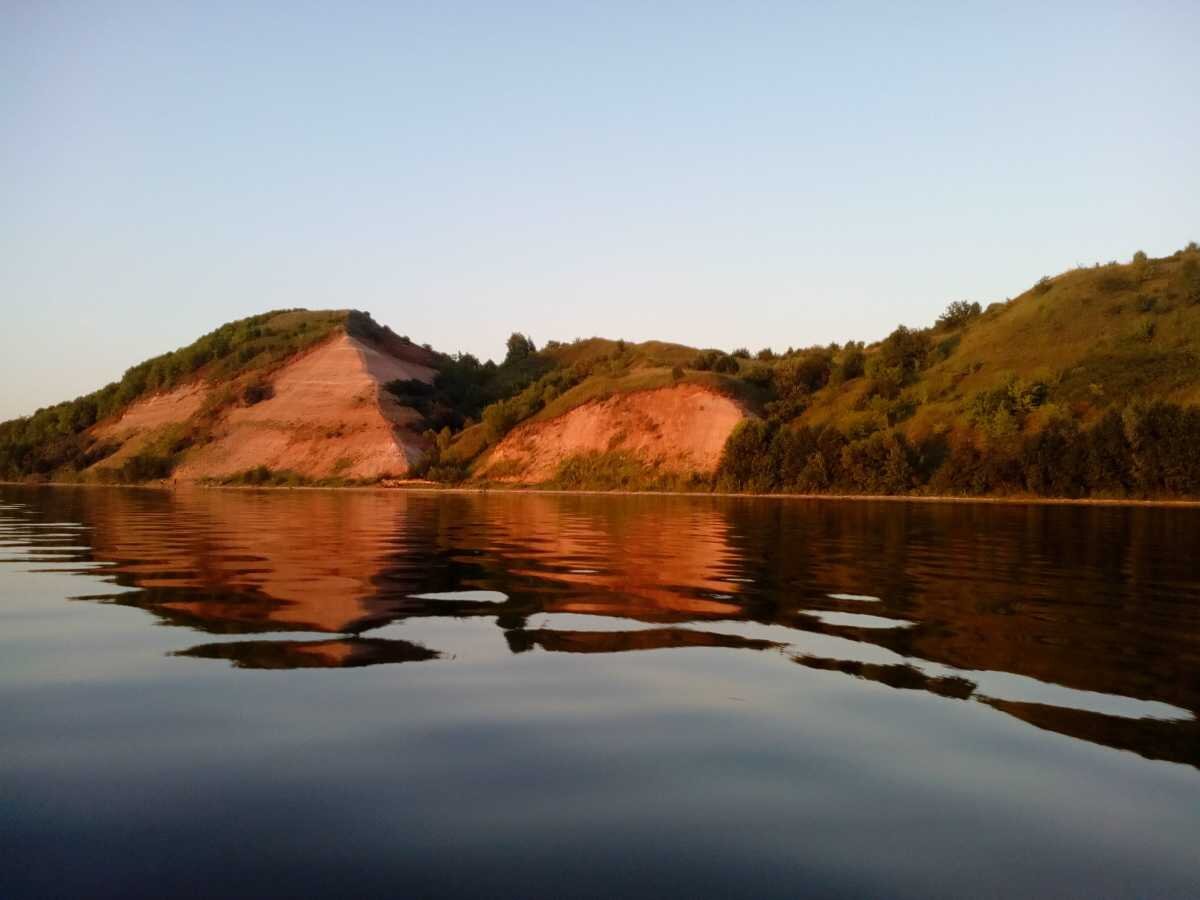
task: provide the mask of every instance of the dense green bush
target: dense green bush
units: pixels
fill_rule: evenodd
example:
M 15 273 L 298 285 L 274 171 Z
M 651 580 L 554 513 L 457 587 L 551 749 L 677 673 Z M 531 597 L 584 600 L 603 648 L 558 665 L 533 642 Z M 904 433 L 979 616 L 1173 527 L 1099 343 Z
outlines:
M 840 381 L 845 382 L 862 376 L 865 372 L 865 354 L 860 343 L 850 342 L 843 349 L 838 364 L 837 373 Z
M 1006 377 L 1001 385 L 995 388 L 977 392 L 970 399 L 967 410 L 968 420 L 995 436 L 1000 436 L 1020 431 L 1029 412 L 1045 403 L 1049 395 L 1049 385 L 1043 380 L 1026 381 L 1010 374 Z
M 951 302 L 937 320 L 937 327 L 944 329 L 957 328 L 964 326 L 983 313 L 980 303 L 962 300 Z
M 807 395 L 820 389 L 828 383 L 833 366 L 833 355 L 828 350 L 816 349 L 785 360 L 775 367 L 775 383 L 781 396 Z
M 1180 293 L 1187 304 L 1200 304 L 1200 253 L 1190 253 L 1180 267 L 1178 279 Z
M 583 380 L 592 370 L 590 366 L 577 365 L 568 367 L 553 369 L 528 385 L 517 394 L 495 402 L 483 409 L 482 420 L 489 443 L 495 443 L 519 423 L 541 411 L 548 403 Z
M 777 475 L 772 452 L 772 445 L 775 429 L 763 420 L 756 418 L 748 418 L 739 423 L 727 438 L 718 467 L 717 486 L 721 490 L 767 492 L 778 488 Z
M 905 493 L 915 486 L 915 476 L 908 447 L 902 435 L 891 432 L 878 431 L 863 439 L 849 444 L 842 449 L 842 466 L 844 482 L 847 488 L 856 492 L 872 494 L 892 494 Z
M 937 434 L 916 447 L 893 428 L 852 428 L 849 434 L 832 427 L 799 427 L 753 418 L 741 422 L 728 438 L 713 481 L 717 489 L 725 491 L 888 494 L 921 493 L 980 495 L 990 493 L 1028 494 L 1056 497 L 1159 497 L 1200 495 L 1200 408 L 1157 402 L 1111 410 L 1087 430 L 1072 419 L 1057 415 L 1035 434 L 986 435 L 986 443 L 960 439 L 953 447 Z
M 727 374 L 736 374 L 740 367 L 738 360 L 732 356 L 724 354 L 719 351 L 711 350 L 699 354 L 692 363 L 691 368 L 702 371 L 712 371 Z
M 732 356 L 726 355 L 720 357 L 713 366 L 713 371 L 724 374 L 736 374 L 740 369 L 740 365 L 737 359 Z
M 514 332 L 509 337 L 506 344 L 507 351 L 504 363 L 509 364 L 519 363 L 536 353 L 536 347 L 533 341 L 522 333 Z
M 426 427 L 436 431 L 448 427 L 457 432 L 469 422 L 483 418 L 491 433 L 501 436 L 523 418 L 523 412 L 548 401 L 547 388 L 562 391 L 562 377 L 546 377 L 555 371 L 556 363 L 550 358 L 536 352 L 531 341 L 523 335 L 514 332 L 508 343 L 508 353 L 504 362 L 498 365 L 491 361 L 482 363 L 472 354 L 443 355 L 437 361 L 438 372 L 432 385 L 415 379 L 390 382 L 384 386 L 400 403 L 419 411 Z M 522 403 L 507 404 L 514 396 L 526 391 L 538 383 L 540 396 L 537 405 L 527 396 Z
M 174 467 L 175 459 L 171 456 L 147 450 L 124 461 L 121 466 L 107 469 L 103 475 L 106 479 L 123 484 L 130 484 L 162 479 L 169 477 Z
M 931 347 L 931 340 L 927 332 L 908 328 L 902 325 L 897 327 L 880 345 L 879 358 L 883 367 L 898 370 L 906 383 L 918 372 L 923 365 Z
M 1071 498 L 1080 496 L 1087 491 L 1086 475 L 1088 452 L 1086 443 L 1077 424 L 1068 420 L 1056 419 L 1040 432 L 1026 440 L 1020 459 L 1024 484 L 1030 492 L 1040 495 Z
M 840 481 L 842 470 L 842 451 L 847 443 L 846 438 L 833 428 L 790 427 L 776 421 L 767 422 L 757 419 L 747 419 L 738 425 L 728 438 L 713 481 L 719 490 L 765 492 L 783 491 L 798 492 L 817 492 L 829 489 Z
M 981 495 L 989 493 L 1013 493 L 1022 490 L 1019 460 L 1008 443 L 994 443 L 985 450 L 968 441 L 951 446 L 942 465 L 935 470 L 928 483 L 930 492 L 935 494 L 960 495 Z

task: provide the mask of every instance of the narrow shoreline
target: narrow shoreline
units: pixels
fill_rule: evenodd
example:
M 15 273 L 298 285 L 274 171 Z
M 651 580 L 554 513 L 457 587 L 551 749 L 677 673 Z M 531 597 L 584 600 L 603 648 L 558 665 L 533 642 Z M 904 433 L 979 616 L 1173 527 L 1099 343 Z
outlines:
M 543 488 L 533 486 L 439 486 L 431 482 L 393 485 L 294 485 L 219 485 L 190 482 L 172 484 L 160 483 L 106 484 L 94 482 L 36 482 L 0 481 L 0 486 L 89 488 L 94 489 L 136 489 L 162 491 L 214 490 L 219 491 L 315 491 L 475 495 L 504 494 L 570 496 L 675 497 L 770 500 L 1011 505 L 1200 508 L 1200 499 L 1048 498 L 1044 497 L 998 496 L 773 493 L 636 490 L 573 489 Z

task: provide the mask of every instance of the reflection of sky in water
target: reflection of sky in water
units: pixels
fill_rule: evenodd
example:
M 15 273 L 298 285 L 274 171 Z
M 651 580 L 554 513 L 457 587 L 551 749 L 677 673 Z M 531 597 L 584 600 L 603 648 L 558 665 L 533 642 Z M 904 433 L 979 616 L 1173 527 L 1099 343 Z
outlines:
M 905 620 L 869 615 L 843 612 L 810 610 L 802 610 L 803 614 L 814 617 L 826 624 L 844 626 L 854 628 L 901 628 L 915 624 Z
M 425 600 L 455 600 L 468 602 L 503 603 L 508 599 L 507 595 L 499 591 L 474 590 L 435 592 L 410 595 L 412 599 Z

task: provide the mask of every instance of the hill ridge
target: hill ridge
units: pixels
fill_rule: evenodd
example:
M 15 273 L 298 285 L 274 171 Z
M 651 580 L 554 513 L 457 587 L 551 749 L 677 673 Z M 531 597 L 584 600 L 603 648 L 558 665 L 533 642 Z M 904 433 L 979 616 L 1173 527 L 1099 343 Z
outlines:
M 884 341 L 762 351 L 698 349 L 662 341 L 636 343 L 598 338 L 536 345 L 514 332 L 502 363 L 420 347 L 356 310 L 276 310 L 226 324 L 180 349 L 143 362 L 100 391 L 0 425 L 0 477 L 145 481 L 165 477 L 278 483 L 365 481 L 420 476 L 440 481 L 491 480 L 573 487 L 724 489 L 743 491 L 1161 496 L 1200 495 L 1200 476 L 1186 448 L 1200 439 L 1200 248 L 1193 244 L 1169 257 L 1076 268 L 1042 280 L 1018 297 L 986 306 L 958 300 L 929 328 L 898 327 Z M 343 382 L 334 401 L 313 378 L 298 388 L 306 357 L 323 354 Z M 669 422 L 647 406 L 655 396 L 671 407 L 687 396 L 711 398 Z M 119 440 L 113 428 L 133 410 L 144 419 L 140 434 Z M 339 428 L 373 430 L 370 441 L 339 443 Z M 364 402 L 378 411 L 370 428 L 359 408 Z M 716 408 L 737 411 L 712 430 Z

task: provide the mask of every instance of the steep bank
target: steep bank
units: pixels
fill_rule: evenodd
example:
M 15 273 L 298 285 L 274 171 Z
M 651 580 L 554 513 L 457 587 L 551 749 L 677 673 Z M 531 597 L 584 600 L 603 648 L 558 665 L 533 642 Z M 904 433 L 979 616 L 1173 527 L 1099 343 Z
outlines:
M 180 479 L 224 478 L 261 466 L 314 479 L 333 477 L 364 479 L 405 475 L 422 454 L 427 442 L 421 437 L 421 416 L 412 409 L 399 404 L 382 386 L 395 379 L 432 383 L 436 371 L 430 366 L 399 358 L 343 332 L 271 374 L 266 380 L 269 397 L 250 406 L 230 406 L 213 424 L 209 440 L 184 457 L 174 474 Z
M 544 483 L 554 478 L 563 464 L 573 457 L 611 453 L 624 454 L 649 469 L 667 475 L 713 474 L 729 434 L 749 414 L 741 405 L 729 397 L 695 384 L 681 385 L 612 396 L 588 402 L 552 419 L 531 422 L 517 427 L 480 461 L 475 470 L 477 478 L 510 483 Z

